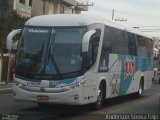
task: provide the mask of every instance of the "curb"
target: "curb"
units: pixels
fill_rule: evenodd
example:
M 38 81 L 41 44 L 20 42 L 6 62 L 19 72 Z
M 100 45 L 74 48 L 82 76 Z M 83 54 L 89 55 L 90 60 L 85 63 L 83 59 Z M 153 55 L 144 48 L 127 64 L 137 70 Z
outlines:
M 5 89 L 0 89 L 0 94 L 12 93 L 13 92 L 12 88 L 3 88 Z

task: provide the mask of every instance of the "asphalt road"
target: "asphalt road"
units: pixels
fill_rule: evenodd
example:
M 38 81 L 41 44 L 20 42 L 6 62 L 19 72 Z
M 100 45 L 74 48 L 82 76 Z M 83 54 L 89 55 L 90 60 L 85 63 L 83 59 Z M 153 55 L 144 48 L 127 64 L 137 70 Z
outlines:
M 9 94 L 0 94 L 0 115 L 1 113 L 0 120 L 5 120 L 5 117 L 15 118 L 18 117 L 18 120 L 69 120 L 98 120 L 106 120 L 106 115 L 113 114 L 156 114 L 160 113 L 160 86 L 156 80 L 154 83 L 153 81 L 153 86 L 151 89 L 144 91 L 144 93 L 142 97 L 137 99 L 131 95 L 116 98 L 112 99 L 106 100 L 104 106 L 101 110 L 95 111 L 97 110 L 93 110 L 92 105 L 78 106 L 57 105 L 52 105 L 44 108 L 40 108 L 36 103 L 15 102 L 11 93 Z M 160 117 L 157 116 L 156 119 L 160 119 Z

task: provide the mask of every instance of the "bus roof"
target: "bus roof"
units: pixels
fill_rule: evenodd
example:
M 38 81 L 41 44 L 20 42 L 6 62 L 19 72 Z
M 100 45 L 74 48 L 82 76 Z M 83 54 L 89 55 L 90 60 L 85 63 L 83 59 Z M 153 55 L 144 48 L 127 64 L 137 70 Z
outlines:
M 89 25 L 93 23 L 103 23 L 103 20 L 95 17 L 94 16 L 79 14 L 54 14 L 52 15 L 46 15 L 38 16 L 34 17 L 27 21 L 25 25 L 38 26 L 84 26 Z
M 85 26 L 90 25 L 96 23 L 104 24 L 112 27 L 120 29 L 137 34 L 151 38 L 153 37 L 149 36 L 143 34 L 138 30 L 134 28 L 123 26 L 119 24 L 118 24 L 115 22 L 107 20 L 98 16 L 99 17 L 95 16 L 82 14 L 53 14 L 51 15 L 43 15 L 34 17 L 28 20 L 25 24 L 27 26 L 39 26 L 54 27 L 52 26 L 56 27 L 75 26 Z

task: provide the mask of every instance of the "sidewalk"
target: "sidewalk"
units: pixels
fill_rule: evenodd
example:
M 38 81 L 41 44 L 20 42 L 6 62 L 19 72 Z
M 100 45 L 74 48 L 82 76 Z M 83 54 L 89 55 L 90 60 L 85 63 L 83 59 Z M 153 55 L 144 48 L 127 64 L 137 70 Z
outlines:
M 6 86 L 5 82 L 0 82 L 0 94 L 11 93 L 12 91 L 12 83 L 8 83 Z

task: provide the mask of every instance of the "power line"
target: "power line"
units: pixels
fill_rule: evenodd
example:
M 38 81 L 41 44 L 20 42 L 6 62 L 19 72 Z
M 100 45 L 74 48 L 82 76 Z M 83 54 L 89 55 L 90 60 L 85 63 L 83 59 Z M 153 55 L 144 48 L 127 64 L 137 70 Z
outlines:
M 140 31 L 143 32 L 160 32 L 160 31 Z
M 160 26 L 137 26 L 140 27 L 160 27 Z
M 141 31 L 142 32 L 160 32 L 160 26 L 140 26 L 136 27 L 132 27 L 135 28 Z
M 160 29 L 138 29 L 141 30 L 148 30 L 155 31 L 159 31 Z

